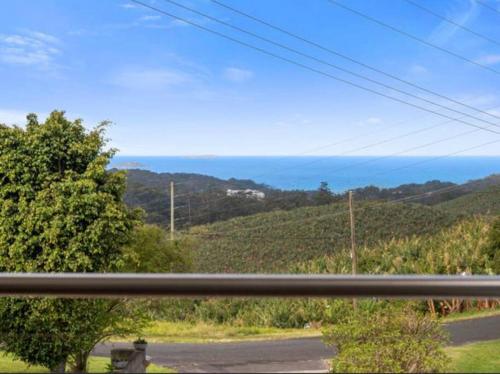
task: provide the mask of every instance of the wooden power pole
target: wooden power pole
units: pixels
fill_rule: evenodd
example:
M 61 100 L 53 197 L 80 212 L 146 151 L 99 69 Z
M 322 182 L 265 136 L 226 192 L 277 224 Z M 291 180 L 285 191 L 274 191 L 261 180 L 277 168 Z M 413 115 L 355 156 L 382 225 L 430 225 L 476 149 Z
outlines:
M 174 183 L 172 180 L 170 183 L 170 240 L 174 240 L 175 223 L 174 220 L 175 215 L 174 214 L 175 205 L 174 200 Z
M 352 270 L 352 274 L 355 275 L 357 274 L 357 255 L 356 250 L 355 229 L 355 225 L 353 207 L 353 196 L 352 191 L 349 191 L 348 195 L 349 205 L 350 220 L 351 240 L 351 250 Z M 357 305 L 356 300 L 357 299 L 353 299 L 353 305 L 356 310 Z

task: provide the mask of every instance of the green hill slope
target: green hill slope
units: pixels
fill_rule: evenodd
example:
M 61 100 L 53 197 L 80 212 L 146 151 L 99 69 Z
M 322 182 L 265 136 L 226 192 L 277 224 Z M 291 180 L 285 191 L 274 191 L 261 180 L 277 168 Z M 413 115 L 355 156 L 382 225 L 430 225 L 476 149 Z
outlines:
M 300 208 L 289 211 L 279 211 L 238 218 L 209 225 L 194 227 L 189 233 L 198 238 L 194 257 L 197 270 L 205 272 L 285 272 L 298 263 L 337 252 L 350 246 L 349 216 L 345 202 L 324 206 Z M 447 212 L 422 205 L 360 203 L 355 206 L 356 235 L 358 245 L 370 245 L 382 241 L 414 235 L 433 233 L 455 222 L 455 216 Z
M 468 193 L 468 194 L 455 199 L 438 204 L 437 207 L 446 211 L 452 214 L 483 214 L 500 215 L 500 185 L 495 186 L 490 186 L 480 191 Z

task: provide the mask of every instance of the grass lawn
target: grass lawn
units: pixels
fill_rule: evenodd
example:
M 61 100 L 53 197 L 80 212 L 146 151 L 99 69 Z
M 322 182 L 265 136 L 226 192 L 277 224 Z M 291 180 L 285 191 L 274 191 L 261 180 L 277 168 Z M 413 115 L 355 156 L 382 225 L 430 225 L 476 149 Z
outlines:
M 321 329 L 287 329 L 263 327 L 241 327 L 237 326 L 213 324 L 201 322 L 194 323 L 180 322 L 155 321 L 151 326 L 145 329 L 144 334 L 145 339 L 149 342 L 178 342 L 183 343 L 224 342 L 232 341 L 255 340 L 280 339 L 309 336 L 321 336 Z M 130 337 L 129 339 L 117 338 L 116 341 L 132 341 L 137 337 Z
M 195 323 L 181 322 L 155 321 L 151 326 L 145 329 L 144 334 L 145 339 L 149 342 L 164 343 L 195 343 L 220 342 L 283 339 L 305 337 L 321 336 L 321 328 L 316 328 L 304 329 L 261 327 L 235 326 L 231 325 L 200 322 Z M 441 323 L 448 323 L 461 320 L 485 317 L 496 315 L 500 315 L 500 308 L 491 310 L 473 311 L 453 314 L 441 319 Z M 137 337 L 133 337 L 112 339 L 115 341 L 127 341 L 132 342 Z
M 0 373 L 11 373 L 15 372 L 26 373 L 46 373 L 50 372 L 46 368 L 39 366 L 29 366 L 22 361 L 13 359 L 4 353 L 0 353 Z M 107 366 L 110 362 L 110 359 L 105 357 L 91 357 L 89 361 L 89 373 L 108 373 Z M 175 373 L 172 369 L 162 367 L 152 364 L 150 364 L 147 371 L 149 373 Z
M 500 372 L 500 340 L 495 340 L 493 341 L 474 343 L 456 347 L 449 347 L 445 349 L 452 360 L 451 367 L 451 371 L 462 373 L 496 373 Z
M 441 322 L 446 323 L 463 320 L 469 319 L 486 317 L 500 315 L 500 305 L 494 309 L 490 309 L 478 311 L 473 310 L 459 313 L 454 313 L 449 315 L 445 317 L 440 320 Z

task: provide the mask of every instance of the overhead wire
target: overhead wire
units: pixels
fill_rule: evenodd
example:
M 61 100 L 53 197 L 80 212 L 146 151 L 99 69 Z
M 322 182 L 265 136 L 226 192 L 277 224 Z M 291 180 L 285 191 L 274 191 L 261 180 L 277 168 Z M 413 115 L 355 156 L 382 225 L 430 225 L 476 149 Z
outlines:
M 438 189 L 433 191 L 428 191 L 410 196 L 398 199 L 379 202 L 372 202 L 368 205 L 354 208 L 353 211 L 358 212 L 363 209 L 384 205 L 394 204 L 407 202 L 420 199 L 420 198 L 434 196 L 441 193 L 448 192 L 459 189 L 466 188 L 468 185 L 461 184 Z M 272 225 L 267 224 L 240 228 L 233 230 L 223 230 L 218 233 L 219 237 L 227 237 L 231 234 L 257 230 L 262 228 L 271 229 L 284 225 L 290 224 L 290 221 L 282 221 Z M 349 215 L 349 209 L 347 209 L 342 211 L 322 214 L 301 219 L 301 224 L 312 220 L 316 221 L 327 217 L 331 218 L 342 215 Z M 202 236 L 207 233 L 200 233 L 186 232 L 182 235 L 191 236 Z M 485 144 L 491 144 L 500 142 L 500 140 L 489 142 Z M 254 237 L 263 238 L 265 235 L 255 235 Z M 473 147 L 475 148 L 483 146 L 483 144 Z M 454 154 L 458 154 L 458 152 L 454 152 Z
M 499 9 L 492 6 L 487 3 L 486 1 L 482 0 L 476 0 L 476 4 L 477 3 L 485 8 L 497 13 L 500 14 L 500 10 Z
M 301 63 L 279 55 L 248 43 L 211 29 L 181 17 L 175 15 L 137 0 L 130 0 L 133 2 L 173 18 L 192 25 L 200 29 L 219 36 L 236 43 L 258 51 L 262 53 L 278 59 L 325 76 L 364 90 L 405 104 L 449 119 L 454 121 L 463 123 L 473 127 L 492 132 L 498 134 L 498 132 L 490 129 L 463 121 L 459 119 L 448 116 L 420 106 L 380 92 L 360 85 L 325 72 Z M 498 142 L 496 141 L 486 143 L 488 144 Z
M 405 36 L 408 38 L 427 46 L 448 54 L 464 61 L 482 68 L 496 74 L 500 75 L 500 71 L 497 70 L 489 66 L 482 64 L 443 47 L 439 46 L 419 37 L 398 28 L 387 23 L 348 6 L 335 0 L 326 0 L 331 4 L 341 8 L 358 16 L 365 19 L 370 21 L 392 31 Z
M 394 101 L 446 118 L 470 126 L 483 129 L 483 130 L 497 134 L 500 134 L 500 132 L 490 129 L 456 118 L 452 117 L 404 100 L 398 98 L 370 88 L 361 85 L 307 65 L 269 51 L 215 30 L 206 27 L 197 23 L 142 2 L 138 0 L 129 0 L 132 2 L 160 13 L 189 24 L 208 32 L 233 42 L 260 52 L 267 55 L 318 74 L 343 83 Z M 500 126 L 495 124 L 495 126 L 500 127 Z
M 420 3 L 416 1 L 412 0 L 402 0 L 407 3 L 421 10 L 455 26 L 473 35 L 496 45 L 500 47 L 500 42 L 474 30 L 450 19 L 450 18 L 443 16 L 435 11 L 424 6 Z
M 313 46 L 321 50 L 356 64 L 380 74 L 428 93 L 447 100 L 454 103 L 468 108 L 500 120 L 500 117 L 494 114 L 465 103 L 434 91 L 390 73 L 363 62 L 317 42 L 309 39 L 276 25 L 243 11 L 233 6 L 228 5 L 219 0 L 210 0 L 211 2 L 231 11 L 235 13 L 243 16 L 296 39 Z
M 496 126 L 500 128 L 500 126 L 492 122 L 456 109 L 441 104 L 434 101 L 403 90 L 356 72 L 303 52 L 294 48 L 288 46 L 284 44 L 262 36 L 255 33 L 212 16 L 193 8 L 182 4 L 174 0 L 164 0 L 164 1 L 186 10 L 202 16 L 210 20 L 258 39 L 311 60 L 338 70 L 369 82 L 399 93 L 438 107 L 476 120 L 485 123 Z
M 368 159 L 354 163 L 338 168 L 332 169 L 328 169 L 329 174 L 354 167 L 367 164 L 396 156 L 437 144 L 464 136 L 479 131 L 477 128 L 469 131 L 463 132 L 450 137 L 450 136 L 409 148 L 404 149 L 390 154 Z M 392 141 L 401 139 L 405 137 L 433 129 L 444 125 L 450 121 L 447 121 L 430 126 L 387 139 L 367 145 L 349 150 L 341 153 L 335 156 L 344 155 L 377 146 Z M 309 166 L 314 163 L 328 159 L 331 157 L 323 157 L 325 158 L 316 159 L 306 163 L 301 164 L 300 167 Z M 227 195 L 210 201 L 205 206 L 209 205 L 228 198 Z M 198 218 L 210 215 L 211 213 L 207 212 L 202 214 L 190 216 L 192 218 Z M 287 196 L 273 200 L 273 202 L 278 201 L 287 200 Z M 225 212 L 240 209 L 242 207 L 235 207 L 225 210 Z M 281 171 L 291 169 L 289 168 L 279 170 Z M 391 169 L 389 172 L 395 170 Z

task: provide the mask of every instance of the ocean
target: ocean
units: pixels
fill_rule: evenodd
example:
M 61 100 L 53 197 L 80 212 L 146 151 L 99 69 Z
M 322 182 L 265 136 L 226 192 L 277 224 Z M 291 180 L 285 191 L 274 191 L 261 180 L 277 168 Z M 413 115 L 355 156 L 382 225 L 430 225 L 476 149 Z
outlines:
M 408 183 L 422 183 L 432 180 L 437 180 L 461 183 L 500 172 L 500 157 L 467 156 L 461 157 L 419 157 L 353 156 L 349 157 L 339 156 L 312 156 L 308 157 L 282 156 L 271 157 L 265 156 L 220 156 L 194 157 L 172 156 L 115 156 L 111 163 L 110 167 L 129 169 L 137 168 L 158 172 L 170 172 L 197 173 L 225 179 L 233 178 L 242 179 L 250 179 L 277 188 L 288 190 L 295 189 L 308 190 L 318 188 L 321 181 L 326 181 L 334 192 L 341 192 L 349 189 L 371 185 L 382 187 L 393 187 Z

